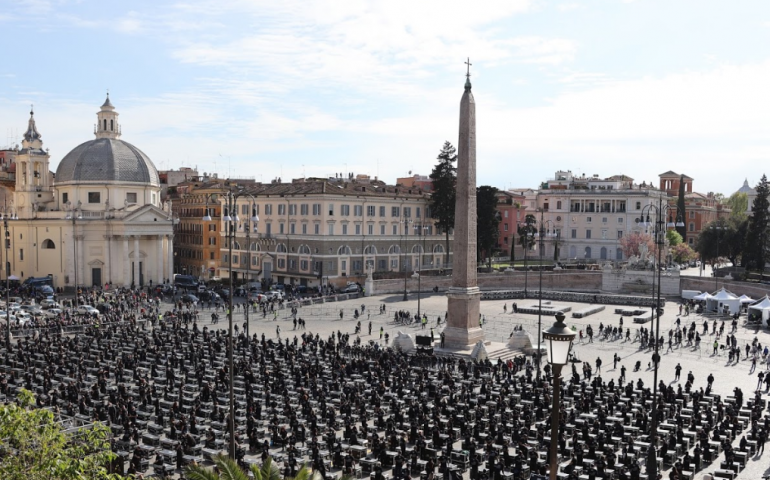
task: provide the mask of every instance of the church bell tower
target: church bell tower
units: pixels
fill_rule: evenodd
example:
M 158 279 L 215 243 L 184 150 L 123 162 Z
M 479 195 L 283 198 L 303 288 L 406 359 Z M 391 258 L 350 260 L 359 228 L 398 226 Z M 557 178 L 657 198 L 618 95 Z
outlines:
M 121 135 L 121 131 L 118 122 L 118 118 L 119 114 L 115 111 L 115 107 L 111 103 L 108 93 L 105 101 L 97 115 L 98 120 L 94 131 L 96 138 L 102 138 L 119 139 Z
M 33 110 L 31 110 L 27 128 L 22 141 L 22 147 L 16 157 L 16 177 L 14 197 L 14 204 L 8 207 L 7 214 L 15 214 L 21 219 L 35 218 L 35 212 L 45 210 L 45 205 L 53 200 L 51 189 L 51 176 L 49 170 L 49 153 L 43 149 L 42 135 L 37 131 Z

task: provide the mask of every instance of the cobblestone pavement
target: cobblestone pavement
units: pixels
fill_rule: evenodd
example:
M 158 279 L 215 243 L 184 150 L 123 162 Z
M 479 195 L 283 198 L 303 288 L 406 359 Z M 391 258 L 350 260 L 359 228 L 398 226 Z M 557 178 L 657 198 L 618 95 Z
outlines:
M 338 331 L 353 334 L 355 328 L 354 311 L 366 304 L 366 311 L 360 318 L 362 325 L 361 341 L 381 341 L 378 334 L 381 326 L 393 339 L 398 331 L 413 334 L 422 332 L 418 325 L 398 325 L 394 323 L 394 311 L 406 310 L 413 314 L 417 312 L 417 296 L 411 293 L 407 302 L 400 294 L 373 297 L 301 307 L 297 315 L 306 321 L 307 331 L 326 336 Z M 714 337 L 708 334 L 703 336 L 700 349 L 682 347 L 666 353 L 667 345 L 661 349 L 660 379 L 676 388 L 679 382 L 674 382 L 674 368 L 679 363 L 682 367 L 682 386 L 690 370 L 695 377 L 694 387 L 705 386 L 707 376 L 713 372 L 715 379 L 713 391 L 724 396 L 731 395 L 735 387 L 741 387 L 747 400 L 753 397 L 757 381 L 756 373 L 767 365 L 757 365 L 757 371 L 749 375 L 750 363 L 743 355 L 739 362 L 728 363 L 726 355 L 720 350 L 718 355 L 712 356 Z M 639 342 L 613 341 L 598 341 L 595 334 L 594 343 L 576 342 L 574 350 L 578 357 L 594 366 L 597 357 L 602 359 L 602 375 L 605 381 L 619 378 L 621 364 L 627 367 L 627 381 L 641 378 L 646 386 L 653 386 L 653 371 L 647 367 L 652 351 L 639 349 Z M 488 341 L 505 342 L 515 326 L 522 326 L 536 340 L 534 333 L 538 331 L 538 315 L 511 314 L 511 300 L 481 301 L 481 312 L 485 320 L 484 328 Z M 292 321 L 288 311 L 281 311 L 276 322 L 269 315 L 264 320 L 260 314 L 249 322 L 250 332 L 272 338 L 276 337 L 276 326 L 281 325 L 281 338 L 291 338 L 302 331 L 292 332 Z M 618 327 L 620 316 L 614 313 L 616 306 L 608 304 L 604 310 L 583 319 L 574 319 L 567 313 L 567 324 L 580 330 L 591 324 L 596 333 L 600 324 Z M 437 317 L 446 313 L 446 297 L 440 294 L 423 296 L 420 302 L 420 310 L 429 316 L 428 328 L 434 327 L 437 338 L 441 328 L 436 326 Z M 770 472 L 770 451 L 765 455 L 752 457 L 737 479 L 757 479 Z M 740 321 L 736 336 L 742 348 L 756 337 L 763 346 L 770 343 L 770 333 L 765 329 L 744 328 Z M 660 321 L 661 332 L 667 339 L 669 330 L 675 327 L 678 310 L 676 303 L 668 302 Z M 704 319 L 709 319 L 709 333 L 712 328 L 713 318 L 693 314 L 680 317 L 683 326 L 696 322 L 697 331 L 701 332 Z M 640 326 L 633 323 L 631 318 L 624 318 L 624 328 L 631 328 L 632 340 Z M 553 317 L 543 315 L 541 328 L 548 328 L 554 321 Z M 537 305 L 537 300 L 516 300 L 519 307 Z M 561 302 L 574 311 L 588 306 L 584 304 Z M 620 363 L 614 369 L 612 359 L 616 352 L 620 357 Z M 242 326 L 243 312 L 235 314 L 235 321 Z M 696 479 L 714 469 L 713 465 L 698 473 Z M 632 372 L 637 361 L 641 362 L 642 368 L 637 372 Z M 386 304 L 386 314 L 379 314 L 380 304 Z M 725 334 L 732 330 L 729 320 L 725 326 Z M 223 318 L 217 326 L 223 329 L 227 324 Z M 368 324 L 371 320 L 373 333 L 368 335 Z M 644 327 L 651 328 L 649 321 Z M 338 315 L 343 310 L 343 319 Z

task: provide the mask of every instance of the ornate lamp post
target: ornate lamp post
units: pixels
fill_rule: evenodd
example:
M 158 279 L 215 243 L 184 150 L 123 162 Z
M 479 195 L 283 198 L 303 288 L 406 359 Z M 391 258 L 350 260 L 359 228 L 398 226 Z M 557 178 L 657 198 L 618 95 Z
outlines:
M 10 305 L 10 286 L 11 264 L 9 260 L 8 253 L 10 244 L 9 219 L 9 215 L 6 213 L 2 216 L 5 233 L 5 259 L 6 289 L 5 300 L 6 304 L 5 308 L 7 328 L 6 333 L 6 365 L 10 366 L 10 350 L 11 346 L 10 335 Z M 11 219 L 16 219 L 15 213 L 14 215 L 10 215 Z
M 234 193 L 229 191 L 223 195 L 224 203 L 224 214 L 222 219 L 226 226 L 225 235 L 228 245 L 229 296 L 228 309 L 228 358 L 229 380 L 229 441 L 229 454 L 232 459 L 237 460 L 237 449 L 235 439 L 235 413 L 234 390 L 234 364 L 233 355 L 234 349 L 233 326 L 233 263 L 232 254 L 237 224 L 240 220 L 237 214 L 237 199 L 245 194 Z M 206 199 L 206 210 L 202 221 L 212 221 L 208 208 L 209 200 L 219 201 L 216 194 L 207 194 Z
M 523 244 L 525 259 L 525 284 L 524 289 L 525 295 L 525 299 L 527 298 L 528 286 L 528 251 L 531 244 L 534 244 L 534 240 L 537 230 L 534 225 L 535 219 L 532 214 L 525 215 L 525 221 L 517 224 L 519 235 L 523 237 Z
M 667 203 L 663 205 L 663 193 L 659 197 L 658 205 L 650 204 L 643 208 L 639 221 L 640 225 L 644 227 L 652 227 L 657 249 L 657 293 L 654 288 L 652 293 L 654 306 L 653 311 L 655 319 L 655 329 L 653 337 L 654 347 L 653 363 L 654 373 L 651 429 L 649 439 L 650 445 L 648 449 L 646 469 L 648 478 L 653 479 L 657 478 L 657 458 L 656 445 L 658 414 L 658 407 L 657 388 L 658 384 L 659 344 L 658 340 L 660 325 L 660 317 L 663 312 L 660 306 L 661 292 L 661 264 L 662 248 L 665 243 L 667 228 L 680 227 L 684 226 L 683 218 L 684 214 L 675 207 L 670 207 Z M 671 211 L 676 212 L 676 223 L 670 216 Z M 655 218 L 654 222 L 650 222 L 650 211 Z M 669 222 L 664 221 L 669 213 Z
M 421 288 L 422 266 L 425 253 L 425 239 L 426 233 L 429 227 L 426 225 L 415 225 L 414 227 L 415 233 L 421 237 L 422 243 L 422 249 L 420 253 L 418 265 L 419 270 L 418 275 L 418 307 L 417 315 L 421 318 Z
M 716 238 L 716 257 L 712 268 L 712 272 L 714 276 L 715 282 L 715 294 L 718 290 L 718 279 L 716 266 L 719 259 L 719 248 L 721 233 L 721 231 L 725 229 L 725 227 L 721 225 L 717 225 L 716 221 L 709 226 L 709 229 L 715 232 Z
M 572 330 L 568 329 L 564 321 L 565 317 L 563 313 L 559 312 L 555 315 L 556 321 L 553 326 L 542 332 L 543 339 L 548 343 L 548 361 L 551 365 L 553 370 L 553 402 L 551 416 L 551 429 L 549 475 L 550 480 L 556 480 L 558 467 L 557 454 L 559 426 L 561 370 L 563 366 L 567 364 L 575 334 Z
M 550 235 L 546 227 L 549 223 L 552 229 L 553 227 L 553 223 L 551 220 L 543 221 L 543 212 L 541 209 L 540 228 L 538 233 L 540 264 L 539 268 L 538 315 L 538 339 L 537 362 L 537 368 L 536 377 L 539 382 L 541 375 L 540 361 L 541 357 L 541 336 L 540 334 L 542 327 L 541 323 L 542 319 L 542 288 L 543 256 L 545 248 L 545 237 Z
M 258 234 L 258 226 L 259 218 L 256 212 L 256 201 L 253 196 L 246 194 L 251 200 L 250 208 L 251 214 L 249 218 L 243 222 L 243 228 L 246 234 L 247 257 L 246 268 L 246 303 L 244 311 L 245 319 L 245 327 L 246 347 L 244 356 L 247 356 L 249 351 L 249 311 L 251 307 L 250 297 L 250 279 L 251 249 L 250 234 L 253 227 L 253 231 Z
M 76 219 L 82 219 L 82 213 L 80 210 L 80 200 L 78 203 L 77 211 L 73 206 L 68 212 L 65 219 L 72 219 L 73 251 L 74 279 L 75 308 L 79 307 L 78 278 L 78 265 L 76 225 Z
M 408 233 L 412 220 L 407 218 L 403 211 L 403 206 L 402 208 L 402 218 L 399 223 L 402 225 L 402 237 L 404 240 L 403 264 L 404 272 L 404 285 L 403 302 L 408 300 L 407 288 L 408 270 L 406 262 L 407 257 L 408 245 Z

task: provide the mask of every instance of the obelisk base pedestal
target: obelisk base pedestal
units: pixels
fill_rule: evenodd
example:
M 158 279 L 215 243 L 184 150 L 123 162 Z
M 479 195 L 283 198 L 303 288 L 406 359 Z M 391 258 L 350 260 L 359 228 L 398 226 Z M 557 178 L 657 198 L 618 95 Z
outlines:
M 464 348 L 475 345 L 477 343 L 484 340 L 484 333 L 481 328 L 465 329 L 453 327 L 446 327 L 443 331 L 444 334 L 445 348 Z
M 459 287 L 451 287 L 447 293 L 448 301 L 448 314 L 447 327 L 443 330 L 445 345 L 450 348 L 462 348 L 475 345 L 480 340 L 484 341 L 484 331 L 479 327 L 480 303 L 481 292 L 478 287 L 463 288 Z

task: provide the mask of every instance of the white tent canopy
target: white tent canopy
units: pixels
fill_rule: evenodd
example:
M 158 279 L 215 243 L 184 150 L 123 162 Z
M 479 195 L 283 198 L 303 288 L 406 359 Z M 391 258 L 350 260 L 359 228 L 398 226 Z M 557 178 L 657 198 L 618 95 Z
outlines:
M 754 303 L 756 300 L 753 299 L 744 294 L 740 297 L 739 298 L 741 304 L 747 304 Z
M 713 312 L 735 314 L 740 312 L 741 307 L 741 303 L 739 298 L 724 288 L 723 288 L 706 300 L 706 310 Z
M 752 315 L 760 317 L 763 321 L 767 321 L 770 317 L 770 299 L 766 295 L 762 300 L 748 307 L 748 315 L 751 320 Z
M 693 297 L 693 300 L 698 301 L 705 301 L 712 297 L 711 296 L 708 292 L 704 292 L 702 293 L 697 295 Z

